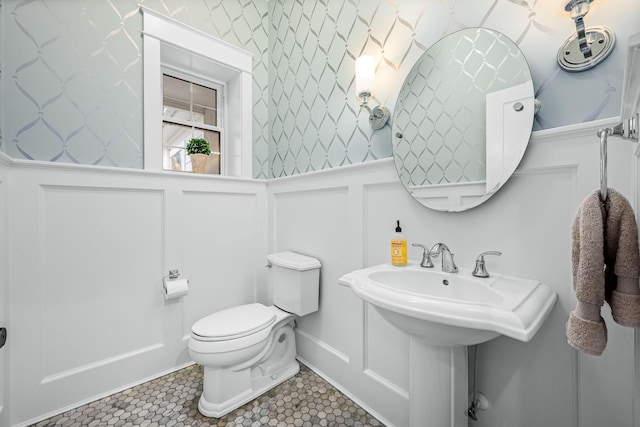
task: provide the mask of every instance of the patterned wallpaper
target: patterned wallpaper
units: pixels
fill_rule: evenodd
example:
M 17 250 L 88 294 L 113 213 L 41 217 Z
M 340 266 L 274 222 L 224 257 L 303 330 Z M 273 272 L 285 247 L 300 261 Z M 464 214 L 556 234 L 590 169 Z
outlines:
M 5 43 L 2 58 L 3 83 L 6 94 L 2 150 L 17 158 L 101 165 L 141 168 L 143 143 L 141 30 L 142 18 L 138 6 L 142 5 L 253 52 L 253 100 L 254 178 L 266 178 L 268 174 L 268 69 L 267 0 L 214 0 L 210 1 L 156 0 L 1 0 L 4 27 L 3 38 L 12 42 Z
M 608 25 L 616 31 L 619 45 L 606 62 L 587 72 L 570 74 L 560 70 L 556 63 L 556 53 L 561 44 L 575 29 L 573 22 L 556 1 L 543 0 L 326 0 L 316 1 L 294 0 L 269 0 L 270 95 L 270 114 L 271 136 L 269 143 L 272 176 L 279 177 L 392 156 L 390 127 L 372 132 L 365 113 L 360 114 L 355 94 L 354 79 L 355 58 L 365 54 L 378 57 L 375 98 L 388 106 L 393 114 L 396 98 L 405 77 L 419 57 L 441 37 L 464 27 L 483 26 L 504 33 L 520 47 L 528 61 L 533 77 L 536 96 L 544 104 L 535 121 L 535 129 L 550 128 L 619 115 L 627 38 L 640 30 L 640 2 L 636 0 L 595 0 L 585 20 L 587 25 Z
M 3 0 L 4 30 L 4 42 L 3 78 L 6 97 L 3 136 L 3 150 L 13 157 L 42 160 L 130 167 L 140 167 L 142 159 L 142 93 L 139 19 L 136 15 L 137 5 L 123 2 L 77 2 L 66 0 L 58 2 Z
M 142 168 L 142 111 L 141 16 L 137 6 L 144 5 L 254 53 L 254 177 L 258 178 L 279 177 L 391 156 L 391 127 L 372 132 L 365 114 L 360 114 L 354 91 L 354 61 L 359 56 L 370 53 L 378 58 L 376 100 L 392 108 L 405 76 L 423 51 L 444 35 L 464 27 L 483 26 L 505 33 L 523 50 L 532 71 L 537 96 L 544 103 L 534 127 L 543 129 L 619 115 L 626 38 L 639 30 L 640 4 L 637 0 L 595 0 L 586 19 L 587 25 L 607 25 L 615 30 L 619 44 L 608 61 L 587 72 L 572 75 L 558 69 L 554 55 L 563 40 L 576 29 L 556 1 L 528 0 L 79 0 L 0 0 L 2 45 L 0 60 L 2 87 L 2 150 L 15 158 Z

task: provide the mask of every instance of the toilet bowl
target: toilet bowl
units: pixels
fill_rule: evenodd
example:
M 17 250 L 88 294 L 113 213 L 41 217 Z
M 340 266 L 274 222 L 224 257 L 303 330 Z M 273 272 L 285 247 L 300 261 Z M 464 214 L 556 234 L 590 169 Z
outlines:
M 218 418 L 233 410 L 298 373 L 299 366 L 296 360 L 295 337 L 291 323 L 295 316 L 273 306 L 266 306 L 256 303 L 231 308 L 210 315 L 196 322 L 193 326 L 189 344 L 189 352 L 193 361 L 204 366 L 203 393 L 198 405 L 199 411 L 205 416 Z
M 198 404 L 199 411 L 205 416 L 218 418 L 246 403 L 297 374 L 300 368 L 296 358 L 296 349 L 294 327 L 295 317 L 317 311 L 320 263 L 314 258 L 290 252 L 284 252 L 267 256 L 272 268 L 269 276 L 273 279 L 274 305 L 268 306 L 258 303 L 248 304 L 230 308 L 209 315 L 194 323 L 188 345 L 190 355 L 193 361 L 204 366 L 203 391 Z

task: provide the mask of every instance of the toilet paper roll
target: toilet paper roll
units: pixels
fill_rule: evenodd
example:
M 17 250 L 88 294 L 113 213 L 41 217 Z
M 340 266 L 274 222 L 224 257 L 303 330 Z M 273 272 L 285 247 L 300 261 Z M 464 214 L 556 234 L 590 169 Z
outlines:
M 188 293 L 188 279 L 171 279 L 165 278 L 164 280 L 165 300 L 175 299 L 183 296 Z

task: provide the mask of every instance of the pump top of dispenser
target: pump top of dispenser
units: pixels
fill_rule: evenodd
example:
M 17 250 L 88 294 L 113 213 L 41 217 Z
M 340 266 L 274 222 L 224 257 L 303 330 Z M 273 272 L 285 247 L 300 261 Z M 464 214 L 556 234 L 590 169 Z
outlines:
M 402 229 L 401 229 L 399 220 L 397 220 L 397 225 L 395 229 L 395 232 L 402 232 Z

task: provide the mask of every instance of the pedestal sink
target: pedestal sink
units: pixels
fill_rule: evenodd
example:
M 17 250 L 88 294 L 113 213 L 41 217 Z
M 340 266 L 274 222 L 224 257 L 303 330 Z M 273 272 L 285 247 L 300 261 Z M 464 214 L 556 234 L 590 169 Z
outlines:
M 467 346 L 482 343 L 501 335 L 527 342 L 534 336 L 548 316 L 557 298 L 557 294 L 542 282 L 494 273 L 488 278 L 473 278 L 470 269 L 460 268 L 458 273 L 444 273 L 437 268 L 427 269 L 411 262 L 407 267 L 395 267 L 390 264 L 384 264 L 348 273 L 341 277 L 337 283 L 351 288 L 355 294 L 370 304 L 391 324 L 409 334 L 411 338 L 410 426 L 462 427 L 468 425 L 465 411 L 468 406 Z

